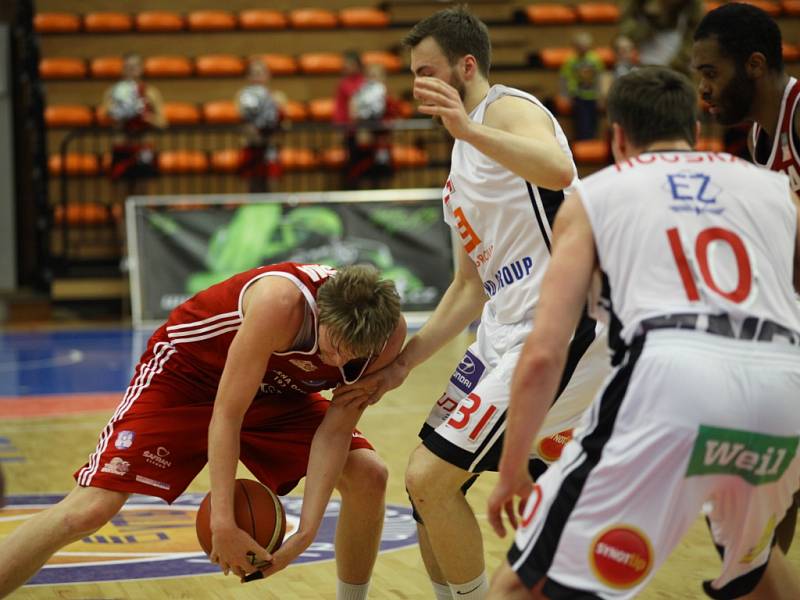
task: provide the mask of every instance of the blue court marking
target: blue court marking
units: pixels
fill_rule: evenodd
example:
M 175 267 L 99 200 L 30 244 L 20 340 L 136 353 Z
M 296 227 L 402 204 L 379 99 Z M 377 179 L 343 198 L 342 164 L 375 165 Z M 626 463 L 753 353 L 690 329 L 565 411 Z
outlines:
M 0 396 L 14 396 L 106 392 L 121 392 L 126 389 L 135 365 L 151 332 L 138 332 L 127 329 L 14 333 L 0 333 Z

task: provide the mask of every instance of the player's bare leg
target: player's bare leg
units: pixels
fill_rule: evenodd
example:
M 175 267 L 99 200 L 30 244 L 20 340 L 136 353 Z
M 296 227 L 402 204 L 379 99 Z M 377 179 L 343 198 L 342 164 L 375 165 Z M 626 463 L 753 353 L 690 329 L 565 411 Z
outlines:
M 544 583 L 544 578 L 532 589 L 527 589 L 508 563 L 504 561 L 496 571 L 492 579 L 490 590 L 487 598 L 491 600 L 536 600 L 545 598 L 541 593 Z
M 406 474 L 406 486 L 416 509 L 424 522 L 431 548 L 441 571 L 451 586 L 472 582 L 484 575 L 485 568 L 481 532 L 476 518 L 461 490 L 462 485 L 474 475 L 444 461 L 421 444 L 411 455 Z
M 795 600 L 800 597 L 800 578 L 777 545 L 773 550 L 766 570 L 759 583 L 753 591 L 745 597 L 749 600 Z
M 23 584 L 35 574 L 54 553 L 67 544 L 74 542 L 96 531 L 117 514 L 128 498 L 128 494 L 92 487 L 76 487 L 69 495 L 56 505 L 30 518 L 11 533 L 0 545 L 0 597 L 4 597 Z
M 335 550 L 338 579 L 346 584 L 363 585 L 369 581 L 379 548 L 384 516 L 385 494 L 388 472 L 387 468 L 375 451 L 362 448 L 350 452 L 337 486 L 342 498 L 341 507 L 335 537 Z
M 444 575 L 436 559 L 424 524 L 418 523 L 417 526 L 418 540 L 420 551 L 426 571 L 433 585 L 437 600 L 441 597 L 444 598 L 453 598 Z

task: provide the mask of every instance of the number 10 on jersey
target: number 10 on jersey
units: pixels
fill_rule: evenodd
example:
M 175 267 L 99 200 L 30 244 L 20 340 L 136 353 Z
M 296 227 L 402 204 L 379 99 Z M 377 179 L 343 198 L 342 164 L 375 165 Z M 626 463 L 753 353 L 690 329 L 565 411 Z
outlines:
M 694 242 L 694 262 L 698 267 L 700 276 L 706 288 L 734 303 L 740 304 L 749 298 L 753 282 L 753 272 L 745 243 L 737 233 L 720 227 L 709 227 L 699 232 Z M 693 302 L 701 299 L 694 273 L 687 258 L 678 229 L 673 227 L 666 231 L 667 238 L 688 299 Z M 709 251 L 714 243 L 727 245 L 732 252 L 735 262 L 737 283 L 733 289 L 723 290 L 715 279 L 715 273 L 719 273 L 719 267 L 709 258 L 720 254 Z

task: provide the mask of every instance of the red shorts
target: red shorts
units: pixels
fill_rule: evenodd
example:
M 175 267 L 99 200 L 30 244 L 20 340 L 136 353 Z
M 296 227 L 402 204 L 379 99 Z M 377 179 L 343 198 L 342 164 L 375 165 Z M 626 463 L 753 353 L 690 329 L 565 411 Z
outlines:
M 157 496 L 171 503 L 183 492 L 207 462 L 207 439 L 215 392 L 193 384 L 174 369 L 154 373 L 141 363 L 120 405 L 102 432 L 96 449 L 87 464 L 73 474 L 79 485 Z M 305 396 L 258 396 L 245 414 L 240 437 L 240 459 L 257 479 L 281 495 L 288 493 L 306 473 L 312 439 L 328 408 L 329 402 L 318 393 Z M 367 439 L 356 430 L 353 434 L 350 449 L 373 448 Z

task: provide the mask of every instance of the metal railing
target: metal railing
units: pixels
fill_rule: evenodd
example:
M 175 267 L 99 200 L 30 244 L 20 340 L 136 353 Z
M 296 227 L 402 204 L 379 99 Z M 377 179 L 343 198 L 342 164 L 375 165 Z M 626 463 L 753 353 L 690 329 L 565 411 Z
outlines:
M 109 128 L 82 128 L 67 132 L 60 144 L 60 174 L 51 180 L 51 262 L 57 276 L 66 277 L 102 271 L 109 275 L 118 273 L 120 260 L 124 254 L 124 200 L 131 195 L 186 195 L 189 203 L 193 194 L 241 194 L 253 189 L 253 177 L 242 176 L 232 165 L 215 163 L 214 158 L 222 151 L 229 151 L 229 156 L 247 145 L 241 125 L 196 124 L 149 131 L 137 141 L 155 152 L 154 165 L 158 166 L 171 153 L 188 152 L 205 158 L 196 165 L 162 165 L 165 169 L 155 168 L 150 177 L 111 179 L 109 170 L 114 146 L 122 141 L 121 133 Z M 268 144 L 283 156 L 283 165 L 279 174 L 274 173 L 258 186 L 259 191 L 285 192 L 342 190 L 345 182 L 347 137 L 353 132 L 329 123 L 309 122 L 289 124 L 269 135 Z M 389 171 L 384 170 L 376 175 L 368 173 L 359 181 L 359 189 L 441 187 L 448 173 L 452 140 L 444 129 L 426 118 L 359 126 L 360 130 L 382 133 L 396 159 Z M 424 156 L 425 160 L 408 160 L 408 149 L 417 149 L 416 158 Z M 311 163 L 296 160 L 301 148 L 300 158 L 312 157 Z

